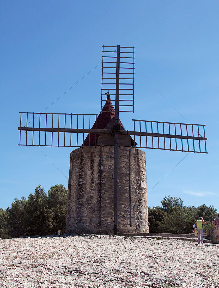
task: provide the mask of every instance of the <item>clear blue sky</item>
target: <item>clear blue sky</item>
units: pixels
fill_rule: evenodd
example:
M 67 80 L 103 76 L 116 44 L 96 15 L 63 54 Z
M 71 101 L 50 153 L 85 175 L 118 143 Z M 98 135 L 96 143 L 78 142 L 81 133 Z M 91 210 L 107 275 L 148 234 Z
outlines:
M 181 197 L 185 205 L 212 205 L 219 210 L 219 140 L 218 129 L 219 87 L 219 1 L 191 0 L 177 1 L 126 0 L 64 1 L 52 0 L 42 1 L 13 0 L 9 1 L 0 1 L 0 78 L 1 82 L 0 129 L 0 207 L 6 209 L 16 198 L 27 197 L 40 184 L 47 191 L 52 185 L 63 184 L 67 189 L 70 148 L 18 147 L 19 135 L 19 111 L 42 112 L 48 106 L 47 112 L 85 113 L 100 113 L 100 95 L 101 69 L 100 65 L 81 81 L 81 78 L 101 61 L 102 45 L 112 45 L 135 46 L 136 71 L 135 78 L 135 114 L 125 113 L 119 115 L 126 129 L 133 129 L 132 118 L 139 119 L 206 124 L 207 146 L 209 154 L 190 154 L 177 166 L 186 153 L 154 150 L 147 150 L 148 206 L 158 206 L 165 196 Z M 49 105 L 78 81 L 77 85 L 52 105 Z M 162 178 L 164 178 L 157 186 L 153 188 Z M 143 77 L 142 72 L 147 78 Z

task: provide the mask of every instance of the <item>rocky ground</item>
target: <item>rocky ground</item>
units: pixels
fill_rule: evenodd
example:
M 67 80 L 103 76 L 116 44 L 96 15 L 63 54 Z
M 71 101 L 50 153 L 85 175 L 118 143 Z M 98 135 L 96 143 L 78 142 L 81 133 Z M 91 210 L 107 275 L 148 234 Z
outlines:
M 172 239 L 163 239 L 159 240 L 141 237 L 110 236 L 102 235 L 89 235 L 85 236 L 51 237 L 0 239 L 0 287 L 112 287 L 215 287 L 219 287 L 219 245 L 205 244 L 199 246 L 194 242 Z

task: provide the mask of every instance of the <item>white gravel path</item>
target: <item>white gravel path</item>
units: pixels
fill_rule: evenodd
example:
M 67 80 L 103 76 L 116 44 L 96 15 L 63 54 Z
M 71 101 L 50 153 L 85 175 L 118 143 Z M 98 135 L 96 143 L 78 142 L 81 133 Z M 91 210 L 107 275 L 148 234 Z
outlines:
M 108 236 L 92 235 L 88 236 L 81 236 L 30 238 L 17 238 L 0 240 L 0 287 L 103 287 L 214 287 L 219 287 L 219 245 L 205 244 L 198 246 L 193 242 L 178 240 L 164 240 L 148 239 L 141 237 Z

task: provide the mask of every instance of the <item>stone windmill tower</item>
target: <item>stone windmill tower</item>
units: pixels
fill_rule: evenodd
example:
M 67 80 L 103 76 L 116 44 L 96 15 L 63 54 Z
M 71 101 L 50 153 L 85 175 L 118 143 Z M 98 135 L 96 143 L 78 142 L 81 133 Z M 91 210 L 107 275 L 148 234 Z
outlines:
M 103 46 L 102 65 L 101 110 L 100 115 L 90 114 L 44 113 L 20 112 L 20 141 L 19 145 L 30 146 L 78 147 L 70 154 L 68 209 L 67 215 L 66 232 L 95 233 L 112 233 L 116 234 L 131 233 L 144 233 L 149 231 L 148 224 L 147 195 L 146 166 L 146 154 L 137 148 L 144 148 L 197 153 L 207 153 L 206 146 L 205 125 L 163 122 L 156 121 L 138 120 L 133 119 L 134 127 L 132 131 L 125 130 L 119 118 L 119 112 L 134 112 L 134 47 L 122 47 L 118 46 Z M 90 124 L 92 117 L 96 117 L 92 129 Z M 25 138 L 21 137 L 24 132 Z M 81 142 L 79 146 L 79 137 Z
M 110 134 L 89 134 L 83 143 L 82 147 L 71 152 L 70 161 L 69 184 L 69 193 L 67 219 L 66 232 L 114 233 L 114 136 Z M 144 152 L 136 148 L 134 140 L 128 135 L 119 135 L 118 140 L 118 171 L 117 176 L 118 180 L 117 219 L 117 233 L 130 233 L 149 232 L 148 221 L 147 196 L 146 173 L 146 156 Z M 115 111 L 109 95 L 108 98 L 92 129 L 113 129 L 115 122 Z M 126 132 L 120 120 L 118 130 Z

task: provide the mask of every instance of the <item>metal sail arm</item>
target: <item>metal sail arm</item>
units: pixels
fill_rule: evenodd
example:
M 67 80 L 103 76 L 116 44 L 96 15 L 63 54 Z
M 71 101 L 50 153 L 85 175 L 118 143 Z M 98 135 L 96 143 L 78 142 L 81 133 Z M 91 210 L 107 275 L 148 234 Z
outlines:
M 126 131 L 126 133 L 123 132 L 125 131 L 121 131 L 121 134 L 125 134 L 137 136 L 155 137 L 169 138 L 178 139 L 186 139 L 203 140 L 207 140 L 207 138 L 201 137 L 185 136 L 174 134 L 174 135 L 158 133 L 141 132 L 137 131 Z
M 18 130 L 22 131 L 43 132 L 47 132 L 64 133 L 88 133 L 105 134 L 111 134 L 112 132 L 112 130 L 110 129 L 80 129 L 62 128 L 42 128 L 24 127 L 18 127 Z
M 180 123 L 164 122 L 154 121 L 140 120 L 132 119 L 134 123 L 134 131 L 128 131 L 128 134 L 134 136 L 134 141 L 138 143 L 138 148 L 158 149 L 165 150 L 186 152 L 203 153 L 207 153 L 206 144 L 205 129 L 205 125 L 199 124 L 190 124 Z

